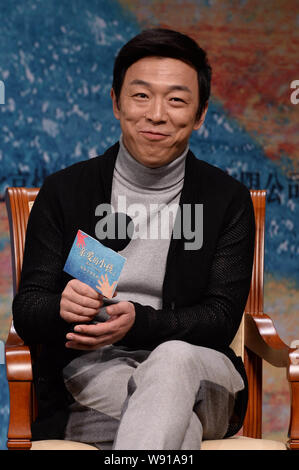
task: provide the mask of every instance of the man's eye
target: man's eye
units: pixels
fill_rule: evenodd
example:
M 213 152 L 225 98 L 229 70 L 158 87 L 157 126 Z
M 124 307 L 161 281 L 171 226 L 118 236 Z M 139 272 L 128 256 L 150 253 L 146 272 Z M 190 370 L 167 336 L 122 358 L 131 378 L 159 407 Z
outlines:
M 137 93 L 133 96 L 135 97 L 143 99 L 147 98 L 147 95 L 144 93 Z
M 170 100 L 174 102 L 178 102 L 179 104 L 179 102 L 184 103 L 186 102 L 181 98 L 177 97 L 172 97 Z

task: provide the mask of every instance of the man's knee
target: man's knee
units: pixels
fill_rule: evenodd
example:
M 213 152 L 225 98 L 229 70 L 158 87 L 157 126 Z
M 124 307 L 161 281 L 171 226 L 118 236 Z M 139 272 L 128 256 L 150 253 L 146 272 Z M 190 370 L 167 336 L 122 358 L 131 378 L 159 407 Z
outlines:
M 180 340 L 171 340 L 162 343 L 153 350 L 150 356 L 152 360 L 160 361 L 160 362 L 166 363 L 170 368 L 172 364 L 176 367 L 185 367 L 193 363 L 196 361 L 195 348 L 199 348 Z
M 167 386 L 176 384 L 179 376 L 181 381 L 183 377 L 194 376 L 194 369 L 196 366 L 196 362 L 192 357 L 191 349 L 189 344 L 185 342 L 177 340 L 172 340 L 160 344 L 152 351 L 147 359 L 141 363 L 133 373 L 130 383 L 130 394 L 134 393 L 134 388 L 138 387 L 143 381 L 146 385 L 150 381 L 151 384 Z M 182 381 L 187 383 L 187 379 Z

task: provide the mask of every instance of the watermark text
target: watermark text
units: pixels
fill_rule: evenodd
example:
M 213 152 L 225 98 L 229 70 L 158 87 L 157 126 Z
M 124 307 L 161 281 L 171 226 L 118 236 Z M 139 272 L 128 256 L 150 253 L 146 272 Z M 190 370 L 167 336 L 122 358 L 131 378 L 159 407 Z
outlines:
M 291 93 L 290 97 L 290 100 L 292 104 L 297 105 L 299 102 L 299 80 L 293 80 L 290 85 L 290 88 L 295 90 Z
M 5 86 L 3 81 L 1 79 L 0 82 L 0 105 L 3 104 L 5 104 Z
M 128 235 L 131 240 L 137 239 L 164 240 L 170 240 L 171 236 L 175 240 L 184 239 L 184 250 L 197 250 L 201 248 L 203 244 L 203 204 L 183 204 L 181 207 L 178 203 L 173 203 L 169 205 L 152 203 L 146 206 L 140 203 L 136 203 L 127 205 L 126 196 L 118 196 L 116 208 L 109 204 L 101 204 L 96 207 L 95 215 L 102 217 L 110 214 L 114 212 L 126 214 L 132 219 L 127 227 L 119 224 L 116 232 L 115 220 L 112 218 L 110 222 L 105 226 L 102 225 L 100 220 L 96 225 L 95 230 L 96 235 L 99 240 L 110 239 L 125 239 Z
M 3 365 L 4 363 L 4 345 L 3 341 L 0 341 L 0 365 Z

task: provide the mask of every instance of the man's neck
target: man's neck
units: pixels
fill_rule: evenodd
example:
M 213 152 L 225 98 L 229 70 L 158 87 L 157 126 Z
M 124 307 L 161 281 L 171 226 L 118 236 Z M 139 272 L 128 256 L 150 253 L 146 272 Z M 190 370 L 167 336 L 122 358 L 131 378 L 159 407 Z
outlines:
M 120 146 L 116 162 L 116 170 L 129 182 L 134 185 L 144 189 L 146 188 L 154 190 L 161 189 L 165 189 L 176 184 L 184 178 L 186 156 L 189 149 L 189 145 L 180 156 L 166 165 L 155 168 L 151 168 L 144 165 L 138 161 L 129 153 L 124 144 L 122 136 L 120 138 Z

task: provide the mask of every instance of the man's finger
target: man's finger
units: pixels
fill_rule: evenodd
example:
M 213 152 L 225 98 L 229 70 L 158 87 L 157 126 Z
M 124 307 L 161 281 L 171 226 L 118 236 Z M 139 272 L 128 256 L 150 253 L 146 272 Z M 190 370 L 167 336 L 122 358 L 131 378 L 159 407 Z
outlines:
M 81 350 L 95 350 L 105 346 L 113 344 L 113 340 L 112 337 L 107 335 L 99 340 L 96 345 L 90 345 L 81 343 L 74 341 L 67 341 L 65 345 L 68 348 L 76 349 Z
M 80 335 L 85 335 L 91 337 L 101 337 L 106 334 L 111 334 L 115 332 L 117 328 L 115 327 L 113 322 L 100 322 L 100 323 L 88 325 L 84 324 L 80 325 L 76 325 L 74 329 L 74 332 L 79 334 Z
M 66 312 L 71 312 L 75 315 L 81 315 L 87 317 L 92 317 L 96 315 L 99 312 L 100 306 L 96 308 L 85 307 L 79 304 L 73 302 L 66 299 L 62 299 L 61 302 L 61 309 Z
M 112 344 L 113 340 L 113 335 L 109 334 L 104 335 L 100 337 L 87 336 L 83 335 L 77 335 L 72 333 L 68 333 L 66 338 L 67 338 L 66 346 L 68 347 L 77 348 L 86 346 L 87 347 L 100 347 L 104 345 L 105 344 Z
M 64 320 L 68 323 L 79 323 L 83 322 L 84 323 L 89 322 L 94 319 L 94 315 L 90 316 L 78 315 L 72 312 L 65 311 L 63 314 L 63 316 Z
M 115 315 L 120 315 L 124 313 L 128 313 L 129 311 L 129 303 L 125 301 L 120 301 L 120 302 L 106 306 L 106 311 L 110 316 Z
M 68 301 L 79 305 L 83 307 L 93 308 L 96 309 L 100 308 L 103 304 L 103 300 L 100 298 L 93 298 L 86 296 L 81 295 L 72 289 L 64 292 L 63 297 Z
M 83 296 L 92 297 L 90 298 L 96 299 L 103 298 L 103 296 L 98 292 L 94 289 L 88 285 L 82 282 L 77 279 L 73 279 L 70 283 L 71 286 L 74 291 Z

